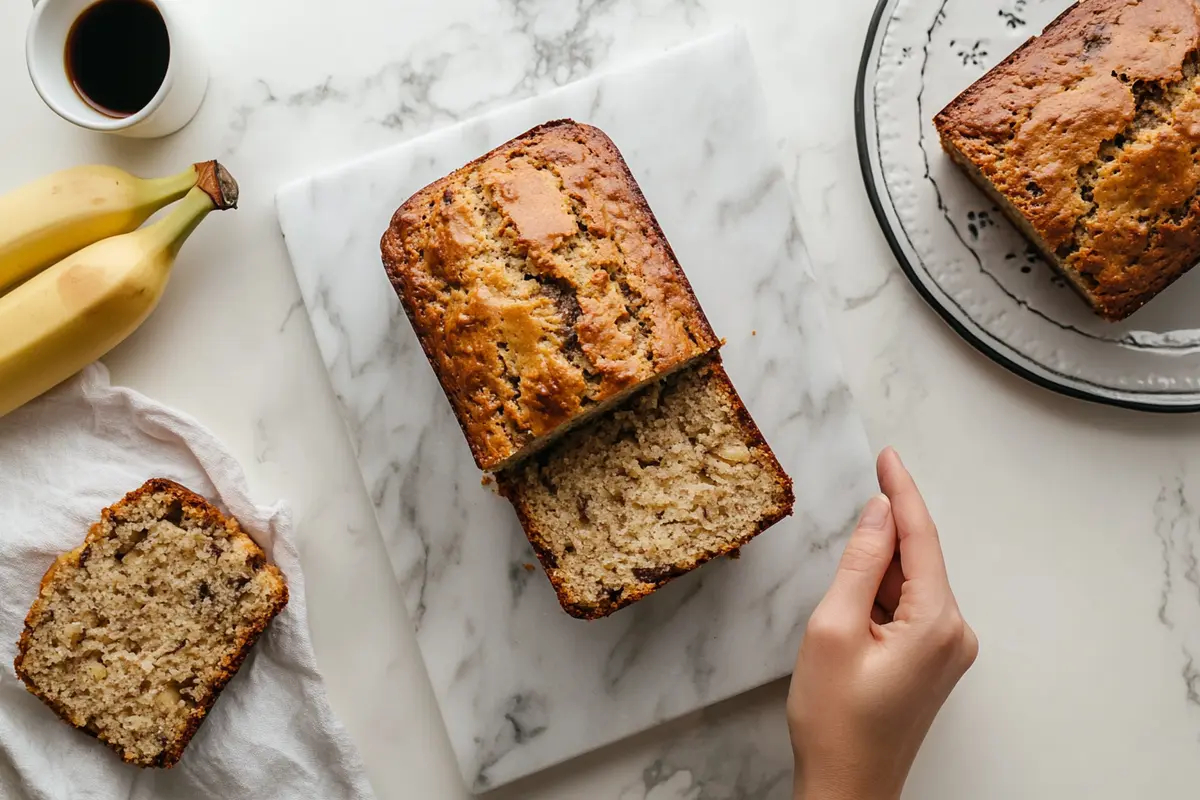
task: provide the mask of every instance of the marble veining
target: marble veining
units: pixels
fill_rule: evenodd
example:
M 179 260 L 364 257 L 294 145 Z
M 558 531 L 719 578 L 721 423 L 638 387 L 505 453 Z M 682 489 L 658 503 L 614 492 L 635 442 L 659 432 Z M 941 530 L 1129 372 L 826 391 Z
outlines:
M 1164 625 L 1178 644 L 1180 651 L 1181 696 L 1200 712 L 1200 667 L 1196 666 L 1200 653 L 1200 514 L 1190 498 L 1188 486 L 1182 478 L 1177 477 L 1164 483 L 1154 505 L 1154 533 L 1161 545 L 1162 576 L 1160 600 L 1157 610 L 1158 621 Z M 1196 732 L 1200 736 L 1200 723 Z
M 822 593 L 838 549 L 829 544 L 844 534 L 871 485 L 870 456 L 828 333 L 786 181 L 776 157 L 748 48 L 738 33 L 703 40 L 641 65 L 591 78 L 288 186 L 277 197 L 281 223 L 310 320 L 339 401 L 461 770 L 474 791 L 489 789 L 782 676 L 789 670 L 807 613 Z M 535 124 L 565 115 L 596 124 L 612 135 L 636 174 L 718 334 L 728 339 L 724 352 L 728 371 L 797 487 L 797 513 L 745 548 L 741 560 L 716 562 L 607 620 L 586 625 L 563 615 L 508 505 L 482 484 L 456 424 L 379 264 L 378 241 L 394 208 L 421 186 Z
M 697 0 L 465 0 L 477 13 L 424 8 L 416 17 L 401 9 L 399 22 L 379 19 L 380 26 L 408 25 L 405 46 L 394 48 L 396 54 L 362 75 L 334 63 L 315 82 L 284 86 L 282 79 L 257 77 L 221 100 L 233 108 L 222 153 L 227 157 L 238 152 L 248 131 L 254 126 L 273 127 L 277 118 L 315 117 L 327 125 L 326 110 L 334 108 L 378 131 L 410 135 L 464 119 L 496 106 L 575 81 L 610 63 L 615 53 L 651 50 L 696 36 L 694 30 L 706 28 L 710 12 Z M 361 129 L 353 133 L 356 140 L 371 140 Z M 272 116 L 272 123 L 260 124 L 263 116 Z M 416 32 L 428 26 L 427 37 Z

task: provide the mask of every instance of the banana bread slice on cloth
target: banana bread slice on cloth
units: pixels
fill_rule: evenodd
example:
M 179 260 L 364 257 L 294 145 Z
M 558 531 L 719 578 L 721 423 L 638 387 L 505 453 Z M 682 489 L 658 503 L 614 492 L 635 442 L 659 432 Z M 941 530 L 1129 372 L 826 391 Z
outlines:
M 253 797 L 260 800 L 365 799 L 373 797 L 356 749 L 331 711 L 313 653 L 308 627 L 303 576 L 287 508 L 257 506 L 249 499 L 243 471 L 226 449 L 194 420 L 127 389 L 111 387 L 105 367 L 96 364 L 48 394 L 0 420 L 0 786 L 0 798 L 75 797 L 204 800 L 220 797 Z M 174 769 L 140 769 L 125 762 L 94 736 L 65 724 L 13 674 L 23 633 L 26 643 L 19 668 L 47 696 L 55 690 L 60 712 L 86 707 L 68 693 L 90 683 L 91 724 L 135 763 L 169 765 L 179 754 L 188 727 L 196 728 Z M 45 661 L 52 646 L 37 642 L 39 631 L 59 633 L 63 648 L 84 647 L 73 673 Z M 117 602 L 115 590 L 101 586 L 101 576 L 126 587 L 124 604 L 142 602 L 148 618 Z M 132 666 L 145 673 L 136 700 L 115 690 L 133 679 Z M 111 508 L 99 524 L 96 516 L 132 487 L 165 475 Z M 236 669 L 200 725 L 196 714 Z M 32 632 L 25 632 L 26 614 L 38 605 Z M 83 581 L 79 563 L 96 573 Z M 72 604 L 83 596 L 96 603 Z

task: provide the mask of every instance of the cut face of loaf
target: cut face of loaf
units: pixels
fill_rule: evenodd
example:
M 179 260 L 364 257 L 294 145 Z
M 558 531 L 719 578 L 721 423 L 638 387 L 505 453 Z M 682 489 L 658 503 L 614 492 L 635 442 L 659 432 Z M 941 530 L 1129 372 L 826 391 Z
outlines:
M 951 102 L 934 120 L 944 148 L 1069 281 L 1101 317 L 1114 321 L 1126 318 L 1200 261 L 1200 69 L 1200 14 L 1193 0 L 1086 0 L 1075 5 Z
M 479 467 L 490 472 L 516 463 L 584 419 L 591 417 L 639 388 L 712 351 L 719 345 L 662 231 L 614 143 L 600 130 L 565 119 L 535 128 L 418 192 L 397 210 L 381 243 L 383 263 L 415 332 L 449 400 Z
M 732 553 L 793 510 L 792 485 L 742 403 L 718 360 L 712 357 L 637 394 L 613 412 L 576 429 L 525 462 L 498 475 L 499 488 L 512 504 L 567 613 L 586 620 L 606 616 L 713 558 Z
M 18 646 L 15 669 L 28 688 L 67 722 L 95 736 L 115 749 L 126 762 L 145 767 L 172 767 L 221 692 L 270 620 L 286 606 L 289 591 L 282 575 L 247 534 L 199 496 L 168 480 L 154 479 L 103 513 L 80 547 L 59 557 L 44 577 Z

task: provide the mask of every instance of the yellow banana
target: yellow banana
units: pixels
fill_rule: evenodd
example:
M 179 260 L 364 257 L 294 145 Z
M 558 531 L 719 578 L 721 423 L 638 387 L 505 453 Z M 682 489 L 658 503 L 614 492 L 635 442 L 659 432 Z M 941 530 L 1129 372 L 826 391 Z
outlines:
M 196 183 L 198 174 L 195 165 L 175 176 L 156 179 L 140 179 L 112 166 L 84 166 L 61 171 L 16 189 L 0 197 L 0 293 L 8 289 L 83 247 L 106 238 L 135 230 L 156 211 L 184 196 Z
M 238 189 L 231 176 L 215 161 L 198 165 L 198 182 L 171 213 L 150 226 L 90 245 L 43 271 L 0 298 L 0 417 L 38 396 L 110 351 L 140 326 L 157 305 L 165 289 L 174 260 L 184 241 L 211 210 L 236 207 Z

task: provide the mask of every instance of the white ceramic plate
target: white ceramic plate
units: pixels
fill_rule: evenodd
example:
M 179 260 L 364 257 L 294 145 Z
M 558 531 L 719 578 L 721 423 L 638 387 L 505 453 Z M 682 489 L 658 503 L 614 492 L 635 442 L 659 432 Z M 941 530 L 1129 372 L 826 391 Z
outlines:
M 1200 268 L 1188 274 L 1124 323 L 1112 324 L 1101 321 L 954 165 L 941 149 L 931 118 L 950 100 L 1065 10 L 1071 0 L 881 0 L 870 27 L 863 55 L 856 98 L 857 132 L 863 173 L 876 214 L 899 262 L 917 289 L 952 328 L 986 355 L 1033 382 L 1068 395 L 1109 404 L 1154 411 L 1200 411 Z

